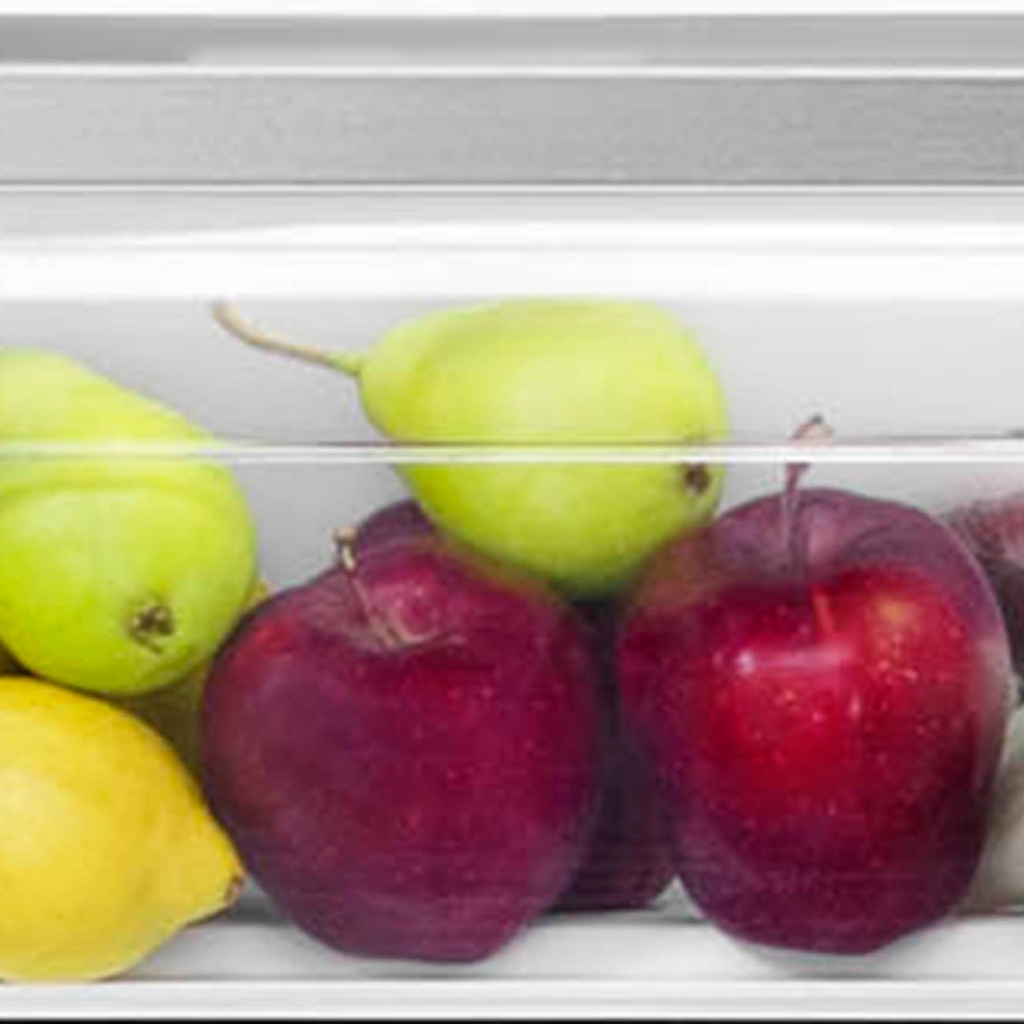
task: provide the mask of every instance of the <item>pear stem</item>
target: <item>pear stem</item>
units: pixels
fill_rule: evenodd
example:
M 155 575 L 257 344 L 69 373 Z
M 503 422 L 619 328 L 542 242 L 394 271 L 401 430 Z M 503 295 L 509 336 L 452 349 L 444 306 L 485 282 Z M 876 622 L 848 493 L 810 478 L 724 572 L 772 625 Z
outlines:
M 357 378 L 366 362 L 366 353 L 336 352 L 311 346 L 299 345 L 271 335 L 244 320 L 235 307 L 225 301 L 217 301 L 210 306 L 213 317 L 226 331 L 239 340 L 253 347 L 343 372 Z

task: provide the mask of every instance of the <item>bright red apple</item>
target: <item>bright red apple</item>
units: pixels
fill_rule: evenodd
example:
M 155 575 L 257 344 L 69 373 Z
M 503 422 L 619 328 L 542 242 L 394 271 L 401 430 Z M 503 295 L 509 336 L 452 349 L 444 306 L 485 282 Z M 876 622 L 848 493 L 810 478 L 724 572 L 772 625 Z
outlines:
M 712 920 L 742 939 L 808 950 L 853 953 L 870 951 L 945 915 L 965 892 L 978 860 L 1010 702 L 1010 663 L 1006 635 L 991 587 L 967 549 L 946 527 L 916 509 L 836 490 L 797 490 L 794 478 L 786 493 L 751 502 L 657 554 L 637 587 L 620 629 L 617 664 L 630 726 L 653 764 L 670 821 L 676 867 L 690 895 Z
M 471 554 L 436 535 L 414 530 L 379 544 L 344 548 L 337 566 L 307 584 L 277 595 L 244 621 L 217 659 L 206 687 L 203 714 L 204 783 L 213 808 L 236 842 L 244 860 L 267 893 L 296 923 L 332 946 L 356 954 L 455 961 L 483 958 L 506 943 L 564 892 L 586 848 L 597 814 L 601 773 L 600 717 L 591 654 L 577 614 L 546 586 Z

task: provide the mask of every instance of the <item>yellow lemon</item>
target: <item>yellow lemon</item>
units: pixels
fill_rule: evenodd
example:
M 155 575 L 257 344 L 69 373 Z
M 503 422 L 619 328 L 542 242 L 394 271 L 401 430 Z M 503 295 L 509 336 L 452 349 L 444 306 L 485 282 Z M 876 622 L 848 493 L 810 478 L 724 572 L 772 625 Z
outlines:
M 199 788 L 165 741 L 140 721 L 104 701 L 26 677 L 5 676 L 0 680 L 0 977 L 6 980 L 51 981 L 89 980 L 117 974 L 138 962 L 185 925 L 219 911 L 235 900 L 244 874 L 233 847 L 204 804 Z

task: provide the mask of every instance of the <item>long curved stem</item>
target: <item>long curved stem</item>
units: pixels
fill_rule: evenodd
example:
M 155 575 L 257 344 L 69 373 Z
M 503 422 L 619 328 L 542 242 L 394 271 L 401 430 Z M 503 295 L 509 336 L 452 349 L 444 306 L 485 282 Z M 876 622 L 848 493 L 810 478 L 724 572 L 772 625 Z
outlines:
M 245 320 L 234 306 L 224 301 L 212 303 L 211 312 L 214 318 L 228 333 L 252 347 L 323 366 L 358 377 L 367 359 L 366 353 L 335 352 L 315 347 L 299 345 L 268 334 Z

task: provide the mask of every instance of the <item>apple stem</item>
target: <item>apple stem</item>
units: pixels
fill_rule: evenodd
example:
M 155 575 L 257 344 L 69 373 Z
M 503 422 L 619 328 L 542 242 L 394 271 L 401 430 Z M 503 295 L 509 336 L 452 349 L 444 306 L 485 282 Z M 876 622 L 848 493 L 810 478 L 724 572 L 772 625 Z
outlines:
M 791 563 L 795 569 L 803 569 L 804 559 L 797 533 L 797 514 L 800 496 L 800 485 L 804 476 L 811 466 L 811 462 L 793 462 L 786 465 L 785 486 L 782 502 L 782 525 Z M 821 414 L 815 414 L 799 427 L 792 436 L 791 440 L 795 442 L 812 442 L 826 440 L 834 436 L 834 432 Z
M 358 378 L 367 360 L 367 354 L 356 352 L 335 352 L 316 347 L 299 345 L 270 335 L 244 320 L 235 307 L 225 301 L 217 301 L 211 305 L 211 313 L 220 326 L 237 339 L 253 347 L 330 368 Z
M 357 562 L 354 548 L 357 532 L 354 528 L 335 530 L 334 537 L 338 553 L 338 560 L 366 619 L 369 630 L 384 649 L 392 650 L 402 648 L 408 640 L 392 624 L 387 617 L 376 610 L 363 588 L 356 573 Z
M 350 527 L 334 530 L 334 541 L 338 560 L 349 575 L 354 571 L 356 562 L 353 545 L 356 538 L 356 530 Z

